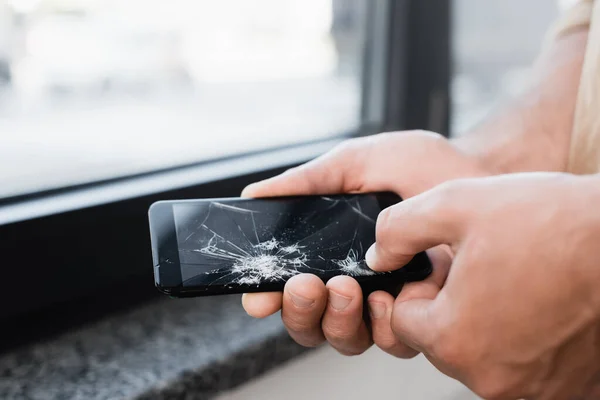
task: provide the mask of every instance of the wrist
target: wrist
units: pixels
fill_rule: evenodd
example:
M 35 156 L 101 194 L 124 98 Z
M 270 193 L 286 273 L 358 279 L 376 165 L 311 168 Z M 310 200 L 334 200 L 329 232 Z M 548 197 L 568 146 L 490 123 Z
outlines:
M 464 153 L 476 159 L 493 173 L 508 173 L 534 171 L 564 171 L 567 165 L 570 141 L 575 105 L 587 39 L 587 32 L 577 32 L 556 41 L 553 46 L 540 56 L 533 70 L 531 83 L 522 94 L 508 105 L 462 136 L 452 140 L 455 146 Z
M 518 99 L 501 111 L 494 114 L 462 136 L 450 140 L 458 150 L 475 159 L 492 174 L 502 174 L 535 171 L 561 171 L 562 159 L 566 155 L 566 151 L 561 151 L 557 141 L 551 140 L 551 136 L 544 126 L 545 112 L 538 104 L 522 104 L 526 102 Z

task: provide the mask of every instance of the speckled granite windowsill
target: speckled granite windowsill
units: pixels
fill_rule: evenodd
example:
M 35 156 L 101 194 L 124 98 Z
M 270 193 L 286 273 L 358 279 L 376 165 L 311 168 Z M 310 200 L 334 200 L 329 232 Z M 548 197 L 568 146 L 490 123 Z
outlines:
M 107 318 L 94 324 L 47 341 L 27 346 L 0 356 L 0 399 L 171 399 L 176 398 L 203 399 L 247 381 L 269 369 L 284 362 L 305 351 L 288 337 L 277 315 L 261 320 L 249 318 L 241 308 L 239 296 L 216 297 L 178 300 L 165 298 L 145 304 L 130 312 Z

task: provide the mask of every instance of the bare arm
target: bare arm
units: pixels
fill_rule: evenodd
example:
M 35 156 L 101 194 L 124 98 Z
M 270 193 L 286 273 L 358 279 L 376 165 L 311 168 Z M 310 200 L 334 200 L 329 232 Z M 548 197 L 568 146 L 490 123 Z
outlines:
M 504 173 L 530 171 L 562 171 L 566 169 L 576 99 L 588 34 L 587 29 L 580 29 L 560 38 L 541 53 L 533 68 L 531 84 L 522 95 L 506 106 L 495 115 L 489 118 L 462 137 L 452 140 L 463 152 L 479 159 L 487 168 L 498 173 Z

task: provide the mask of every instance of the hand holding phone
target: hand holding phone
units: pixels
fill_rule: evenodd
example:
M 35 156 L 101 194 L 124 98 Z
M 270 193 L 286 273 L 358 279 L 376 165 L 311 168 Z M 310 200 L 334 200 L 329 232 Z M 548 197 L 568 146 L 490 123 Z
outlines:
M 365 252 L 375 240 L 375 225 L 379 211 L 401 200 L 397 195 L 379 193 L 325 196 L 305 196 L 255 199 L 235 198 L 165 201 L 153 204 L 149 212 L 156 287 L 164 293 L 176 297 L 183 297 L 251 292 L 282 291 L 288 279 L 300 273 L 312 273 L 325 281 L 337 275 L 353 276 L 363 287 L 385 288 L 390 283 L 400 284 L 404 282 L 424 279 L 431 271 L 431 264 L 423 252 L 404 267 L 391 273 L 376 273 L 368 268 L 364 259 Z

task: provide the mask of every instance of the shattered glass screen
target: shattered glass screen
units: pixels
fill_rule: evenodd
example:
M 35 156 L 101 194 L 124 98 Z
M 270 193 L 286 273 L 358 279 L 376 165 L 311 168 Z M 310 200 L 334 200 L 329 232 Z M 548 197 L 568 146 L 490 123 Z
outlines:
M 348 196 L 293 198 L 261 200 L 225 199 L 221 201 L 178 203 L 173 206 L 183 286 L 242 285 L 282 282 L 299 273 L 311 273 L 325 278 L 342 274 L 356 277 L 376 275 L 366 265 L 364 258 L 365 252 L 375 240 L 375 224 L 380 208 L 376 197 L 372 195 L 352 195 Z

